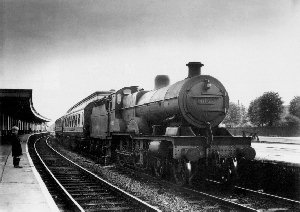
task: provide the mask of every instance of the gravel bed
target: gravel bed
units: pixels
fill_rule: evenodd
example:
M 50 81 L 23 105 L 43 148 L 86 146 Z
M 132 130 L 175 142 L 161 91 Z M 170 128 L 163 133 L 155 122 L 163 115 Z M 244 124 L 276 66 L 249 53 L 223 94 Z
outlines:
M 62 146 L 60 144 L 56 143 L 54 139 L 51 139 L 50 142 L 51 146 L 65 156 L 74 161 L 85 168 L 103 178 L 113 184 L 121 188 L 131 194 L 147 202 L 152 205 L 157 207 L 161 210 L 170 212 L 177 211 L 215 211 L 212 203 L 208 203 L 206 200 L 194 202 L 189 200 L 185 198 L 184 194 L 179 191 L 176 191 L 176 188 L 168 188 L 167 186 L 163 186 L 163 188 L 157 184 L 153 184 L 149 183 L 145 180 L 137 180 L 130 177 L 125 174 L 120 173 L 113 167 L 104 167 L 96 163 L 90 159 L 71 151 L 66 149 Z

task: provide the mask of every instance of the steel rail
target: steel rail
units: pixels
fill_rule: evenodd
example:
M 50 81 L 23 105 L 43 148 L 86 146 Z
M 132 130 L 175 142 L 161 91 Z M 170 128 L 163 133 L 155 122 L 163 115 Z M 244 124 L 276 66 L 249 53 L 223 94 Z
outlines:
M 260 212 L 260 210 L 255 209 L 242 204 L 236 203 L 229 200 L 218 197 L 210 194 L 192 189 L 185 187 L 180 186 L 169 181 L 163 180 L 160 179 L 160 184 L 162 181 L 162 183 L 182 189 L 182 190 L 191 192 L 199 194 L 204 197 L 221 204 L 227 207 L 234 208 L 238 209 L 239 210 L 251 212 Z M 145 173 L 139 173 L 135 172 L 140 175 L 140 174 L 151 178 L 158 179 L 160 178 L 158 178 L 153 176 Z M 132 170 L 131 168 L 121 167 L 121 169 L 126 170 Z
M 83 212 L 85 211 L 79 204 L 69 193 L 61 184 L 54 175 L 51 171 L 47 166 L 44 161 L 41 157 L 36 148 L 36 142 L 38 141 L 37 139 L 34 143 L 34 148 L 35 152 L 39 158 L 41 162 L 45 168 L 51 176 L 63 191 L 68 197 L 70 201 L 74 204 L 79 211 Z M 49 136 L 47 139 L 48 140 Z
M 285 201 L 289 203 L 295 204 L 299 204 L 300 206 L 300 201 L 292 199 L 287 198 L 285 197 L 281 197 L 276 195 L 263 192 L 250 189 L 238 186 L 234 186 L 234 188 L 242 190 L 250 193 L 257 194 L 264 196 L 269 197 L 280 200 Z M 208 182 L 212 182 L 218 184 L 222 184 L 219 182 L 214 180 L 206 179 Z
M 201 195 L 216 201 L 219 202 L 220 202 L 228 206 L 234 207 L 238 209 L 240 209 L 244 211 L 254 212 L 258 212 L 261 211 L 247 206 L 243 204 L 236 203 L 226 199 L 211 195 L 210 194 L 199 191 L 192 189 L 184 187 L 184 189 Z
M 136 197 L 121 189 L 117 187 L 105 180 L 88 170 L 74 162 L 69 159 L 57 151 L 49 145 L 48 141 L 49 137 L 48 137 L 46 141 L 47 146 L 51 149 L 56 153 L 71 163 L 87 173 L 93 176 L 108 186 L 121 193 L 127 197 L 128 199 L 132 199 L 137 202 L 148 210 L 150 211 L 161 212 L 159 209 Z
M 262 192 L 249 189 L 237 186 L 234 186 L 235 188 L 243 190 L 249 192 L 262 195 L 264 196 L 271 197 L 275 199 L 286 201 L 293 204 L 299 204 L 300 206 L 300 201 L 295 200 L 283 197 L 282 197 L 275 195 L 267 193 Z
M 182 190 L 189 191 L 195 193 L 196 193 L 213 201 L 220 202 L 218 203 L 222 204 L 227 207 L 236 208 L 243 211 L 261 211 L 261 209 L 253 208 L 247 204 L 239 203 L 234 202 L 229 199 L 216 196 L 197 190 L 185 187 L 181 187 Z M 284 197 L 280 197 L 275 195 L 265 193 L 258 191 L 256 191 L 249 189 L 236 186 L 234 188 L 241 189 L 250 193 L 253 192 L 251 193 L 262 195 L 266 197 L 272 198 L 287 202 L 289 204 L 300 204 L 300 202 L 296 200 L 289 199 Z M 168 181 L 162 180 L 160 178 L 160 183 L 166 183 L 172 186 L 174 186 L 178 187 L 179 186 L 175 184 Z M 159 178 L 155 177 L 154 177 L 145 173 L 137 173 L 140 174 L 146 175 L 149 177 L 157 179 Z M 79 166 L 71 161 L 67 158 L 63 156 L 62 156 L 72 163 L 78 166 Z M 49 145 L 47 141 L 47 145 L 56 152 L 58 152 L 50 146 Z M 120 168 L 130 170 L 132 171 L 132 169 L 123 167 Z M 208 180 L 215 183 L 219 183 L 216 181 Z M 58 153 L 58 154 L 62 155 L 59 153 Z

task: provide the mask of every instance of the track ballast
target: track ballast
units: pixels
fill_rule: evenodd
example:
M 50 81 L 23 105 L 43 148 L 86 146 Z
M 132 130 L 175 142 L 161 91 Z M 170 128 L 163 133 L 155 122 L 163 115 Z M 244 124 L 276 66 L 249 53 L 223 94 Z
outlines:
M 142 211 L 159 211 L 159 210 L 143 201 L 116 187 L 80 166 L 65 158 L 47 145 L 44 138 L 43 138 L 29 144 L 29 151 L 36 167 L 43 179 L 51 194 L 61 210 L 64 211 Z

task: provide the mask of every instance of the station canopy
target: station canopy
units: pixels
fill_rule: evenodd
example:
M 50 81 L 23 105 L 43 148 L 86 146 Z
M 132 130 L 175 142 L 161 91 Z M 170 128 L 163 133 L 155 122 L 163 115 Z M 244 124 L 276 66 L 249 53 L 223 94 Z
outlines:
M 39 123 L 48 122 L 51 120 L 47 118 L 46 118 L 41 115 L 34 109 L 32 101 L 32 89 L 0 89 L 0 113 L 5 114 L 6 114 L 17 119 L 29 122 Z

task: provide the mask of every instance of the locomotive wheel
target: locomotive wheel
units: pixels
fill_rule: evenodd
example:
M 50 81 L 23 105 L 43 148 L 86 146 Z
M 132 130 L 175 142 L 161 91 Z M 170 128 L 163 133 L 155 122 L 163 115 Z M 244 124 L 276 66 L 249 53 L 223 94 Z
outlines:
M 154 164 L 153 162 L 153 167 L 152 165 L 154 175 L 159 178 L 163 178 L 165 174 L 165 167 L 163 161 L 160 159 L 156 158 Z
M 189 183 L 190 176 L 190 172 L 187 167 L 187 163 L 183 160 L 174 160 L 172 167 L 172 171 L 174 180 L 178 185 L 183 185 Z
M 122 155 L 121 157 L 118 153 L 117 155 L 117 164 L 120 166 L 124 166 L 125 164 L 124 159 L 123 161 Z
M 237 162 L 236 158 L 229 158 L 231 159 L 223 160 L 221 166 L 221 171 L 220 179 L 223 184 L 227 185 L 231 185 L 235 184 L 235 183 L 237 179 Z

